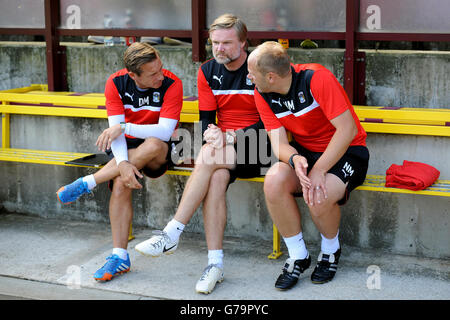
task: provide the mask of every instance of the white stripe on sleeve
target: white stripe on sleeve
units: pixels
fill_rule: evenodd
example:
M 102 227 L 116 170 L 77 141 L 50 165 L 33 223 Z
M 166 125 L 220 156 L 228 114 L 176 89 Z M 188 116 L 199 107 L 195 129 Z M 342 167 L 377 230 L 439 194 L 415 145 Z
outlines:
M 144 125 L 140 125 L 131 123 L 127 123 L 125 129 L 125 134 L 138 138 L 145 139 L 151 137 L 155 137 L 163 141 L 169 141 L 169 140 L 173 133 L 178 121 L 174 119 L 160 117 L 158 123 L 159 124 Z

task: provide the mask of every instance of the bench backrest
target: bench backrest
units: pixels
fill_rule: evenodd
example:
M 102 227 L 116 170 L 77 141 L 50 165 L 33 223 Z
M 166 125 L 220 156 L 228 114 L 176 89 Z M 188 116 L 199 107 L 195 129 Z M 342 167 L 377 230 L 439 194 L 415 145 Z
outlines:
M 3 114 L 19 114 L 65 116 L 100 118 L 106 118 L 105 97 L 103 93 L 50 92 L 46 91 L 46 85 L 32 85 L 28 87 L 0 91 L 0 99 L 2 103 L 0 110 Z M 413 108 L 368 106 L 354 106 L 355 111 L 362 125 L 367 132 L 382 133 L 424 135 L 441 136 L 450 136 L 450 109 Z M 191 123 L 199 120 L 198 109 L 198 97 L 184 97 L 180 123 Z

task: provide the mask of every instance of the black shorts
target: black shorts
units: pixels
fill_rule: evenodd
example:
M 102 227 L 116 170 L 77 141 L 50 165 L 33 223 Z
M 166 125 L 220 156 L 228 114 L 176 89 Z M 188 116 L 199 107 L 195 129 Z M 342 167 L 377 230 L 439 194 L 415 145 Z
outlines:
M 341 205 L 345 204 L 349 198 L 350 192 L 363 183 L 366 177 L 368 167 L 369 157 L 370 157 L 368 149 L 364 146 L 350 146 L 341 158 L 328 172 L 333 174 L 342 180 L 347 185 L 345 195 L 337 204 Z M 294 141 L 290 143 L 298 152 L 298 153 L 306 158 L 308 162 L 308 173 L 323 153 L 321 152 L 313 152 L 301 146 L 296 142 Z M 301 193 L 295 195 L 301 197 Z
M 159 168 L 155 170 L 153 170 L 147 167 L 142 168 L 140 171 L 148 177 L 153 178 L 157 178 L 163 175 L 168 169 L 169 165 L 171 165 L 171 154 L 173 143 L 170 141 L 163 141 L 168 145 L 168 149 L 166 157 L 167 162 Z M 135 149 L 145 141 L 145 139 L 134 138 L 130 138 L 126 137 L 127 149 Z M 114 156 L 111 149 L 106 150 L 106 154 L 113 160 Z M 108 184 L 109 189 L 112 190 L 113 180 L 110 180 Z
M 237 163 L 235 168 L 230 170 L 230 179 L 229 184 L 233 183 L 238 178 L 250 178 L 262 176 L 266 173 L 275 159 L 272 152 L 270 141 L 265 130 L 263 129 L 257 131 L 255 130 L 250 134 L 245 135 L 241 132 L 237 134 L 237 142 L 234 146 L 237 156 L 236 161 Z

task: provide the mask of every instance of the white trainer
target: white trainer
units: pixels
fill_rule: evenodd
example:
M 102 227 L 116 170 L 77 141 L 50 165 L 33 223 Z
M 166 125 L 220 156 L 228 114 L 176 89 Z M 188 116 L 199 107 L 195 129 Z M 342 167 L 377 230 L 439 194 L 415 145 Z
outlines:
M 197 283 L 196 286 L 196 292 L 206 294 L 208 294 L 212 292 L 217 282 L 221 283 L 224 279 L 223 269 L 218 266 L 219 265 L 214 264 L 210 264 L 205 268 L 201 277 Z
M 166 232 L 158 230 L 152 232 L 156 235 L 147 240 L 140 243 L 135 246 L 135 250 L 144 255 L 155 257 L 161 256 L 163 254 L 171 254 L 176 250 L 178 245 L 178 241 L 172 241 L 169 237 Z

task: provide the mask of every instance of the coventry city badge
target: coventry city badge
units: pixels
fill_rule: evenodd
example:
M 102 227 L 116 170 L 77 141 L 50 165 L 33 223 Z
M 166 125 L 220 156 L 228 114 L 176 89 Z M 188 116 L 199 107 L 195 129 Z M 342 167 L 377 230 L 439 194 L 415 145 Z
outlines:
M 154 92 L 153 95 L 153 102 L 155 103 L 159 103 L 160 101 L 160 93 L 158 92 Z
M 302 104 L 306 102 L 306 101 L 303 91 L 301 91 L 298 93 L 298 97 L 301 104 L 302 102 Z
M 248 86 L 252 86 L 253 82 L 252 84 L 252 80 L 247 77 L 246 78 L 246 85 Z

